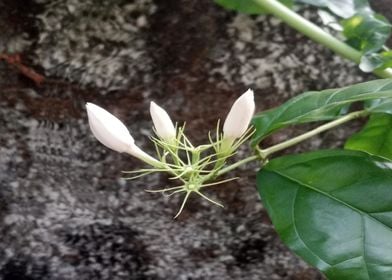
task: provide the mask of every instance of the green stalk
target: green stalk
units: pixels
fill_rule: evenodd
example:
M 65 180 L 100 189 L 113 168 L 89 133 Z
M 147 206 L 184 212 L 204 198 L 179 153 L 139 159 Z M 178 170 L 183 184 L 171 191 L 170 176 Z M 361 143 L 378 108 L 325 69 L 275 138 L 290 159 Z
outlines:
M 244 164 L 261 158 L 260 157 L 259 155 L 253 155 L 239 161 L 233 164 L 221 169 L 219 172 L 217 172 L 215 177 L 218 177 L 230 171 L 235 169 L 240 166 Z
M 319 27 L 293 11 L 278 1 L 276 0 L 253 0 L 253 1 L 272 14 L 290 26 L 308 37 L 333 51 L 341 56 L 359 64 L 362 56 L 360 52 L 341 41 L 336 38 Z M 374 70 L 373 73 L 382 78 L 392 78 L 392 69 L 388 68 L 383 70 Z
M 327 123 L 305 133 L 293 138 L 278 144 L 270 147 L 266 149 L 257 149 L 257 155 L 250 156 L 235 163 L 224 168 L 217 172 L 213 178 L 206 176 L 204 182 L 222 175 L 246 163 L 256 160 L 261 160 L 262 164 L 266 162 L 266 161 L 270 155 L 277 152 L 290 147 L 310 138 L 320 133 L 333 128 L 340 125 L 357 118 L 368 116 L 370 113 L 364 109 L 360 111 L 356 111 L 348 114 L 347 115 L 333 121 Z
M 259 150 L 260 155 L 264 158 L 266 158 L 270 155 L 276 152 L 287 148 L 299 143 L 320 133 L 340 125 L 349 121 L 357 118 L 362 117 L 369 115 L 368 111 L 363 110 L 361 111 L 357 111 L 350 113 L 345 116 L 320 126 L 303 134 L 268 148 L 267 149 Z

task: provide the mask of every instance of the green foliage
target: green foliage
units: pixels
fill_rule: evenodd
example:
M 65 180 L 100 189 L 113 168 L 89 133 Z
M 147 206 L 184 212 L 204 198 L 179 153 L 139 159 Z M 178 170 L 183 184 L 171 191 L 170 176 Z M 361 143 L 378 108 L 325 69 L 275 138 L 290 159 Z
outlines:
M 340 150 L 315 152 L 298 155 L 286 156 L 272 160 L 258 173 L 257 180 L 258 188 L 263 202 L 279 235 L 290 248 L 305 260 L 323 271 L 328 278 L 334 280 L 358 279 L 375 280 L 392 279 L 392 182 L 392 79 L 383 79 L 359 84 L 343 88 L 303 93 L 280 106 L 257 115 L 253 120 L 256 130 L 253 142 L 256 144 L 273 132 L 286 126 L 309 122 L 336 119 L 346 113 L 353 102 L 362 101 L 364 112 L 373 113 L 367 126 L 346 143 L 346 148 L 359 151 Z
M 298 4 L 307 4 L 317 7 L 324 12 L 324 18 L 328 10 L 331 13 L 329 17 L 337 19 L 332 25 L 329 21 L 328 25 L 340 31 L 342 30 L 348 44 L 362 53 L 361 59 L 358 63 L 361 70 L 365 72 L 371 72 L 377 69 L 383 70 L 392 66 L 392 52 L 384 45 L 391 34 L 391 25 L 385 17 L 374 12 L 370 6 L 368 0 L 278 0 L 287 6 L 292 7 L 294 2 Z M 253 0 L 213 0 L 218 4 L 228 9 L 248 14 L 264 14 L 267 12 L 264 6 L 266 3 Z M 339 19 L 343 19 L 340 23 L 339 24 Z
M 346 112 L 349 106 L 354 102 L 365 101 L 364 108 L 370 112 L 380 112 L 392 114 L 391 108 L 392 86 L 392 79 L 383 79 L 354 85 L 339 89 L 331 89 L 320 91 L 314 91 L 306 92 L 295 97 L 280 106 L 261 113 L 255 116 L 253 120 L 253 124 L 256 130 L 252 140 L 253 145 L 257 144 L 274 131 L 292 125 L 318 121 L 329 120 L 336 119 Z
M 385 17 L 374 12 L 371 8 L 367 0 L 297 0 L 296 2 L 312 5 L 323 9 L 327 9 L 335 15 L 341 18 L 345 18 L 341 22 L 343 30 L 343 35 L 347 38 L 347 43 L 362 53 L 362 57 L 359 65 L 361 70 L 365 72 L 371 72 L 375 69 L 384 69 L 392 66 L 392 56 L 390 52 L 377 53 L 384 48 L 384 46 L 391 33 L 391 25 Z
M 388 114 L 375 114 L 371 116 L 369 121 L 363 129 L 363 130 L 356 134 L 351 137 L 346 143 L 345 148 L 347 149 L 364 151 L 374 155 L 381 156 L 386 158 L 392 161 L 392 116 Z
M 277 231 L 282 239 L 289 247 L 306 261 L 320 269 L 330 280 L 388 280 L 392 279 L 392 177 L 391 162 L 385 159 L 356 151 L 338 150 L 336 151 L 321 151 L 304 154 L 281 157 L 273 160 L 260 171 L 257 176 L 258 189 L 263 202 Z
M 258 4 L 251 0 L 214 0 L 214 2 L 220 5 L 229 10 L 233 10 L 241 13 L 257 15 L 258 14 L 266 14 L 267 12 L 265 9 Z M 283 4 L 291 8 L 293 4 L 293 0 L 280 0 Z
M 365 54 L 380 51 L 383 47 L 391 32 L 391 26 L 385 17 L 377 14 L 366 12 L 368 13 L 359 13 L 349 18 L 342 21 L 342 24 L 344 29 L 343 33 L 347 39 L 348 43 Z

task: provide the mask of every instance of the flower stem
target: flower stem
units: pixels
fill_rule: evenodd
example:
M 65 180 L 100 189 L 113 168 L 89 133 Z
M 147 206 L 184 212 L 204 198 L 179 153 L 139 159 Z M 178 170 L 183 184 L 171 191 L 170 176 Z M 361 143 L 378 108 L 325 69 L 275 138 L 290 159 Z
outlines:
M 253 155 L 239 161 L 233 164 L 221 169 L 218 173 L 217 171 L 216 177 L 217 177 L 226 173 L 246 163 L 256 160 L 260 158 L 259 155 Z
M 266 162 L 269 156 L 274 153 L 292 146 L 297 144 L 320 133 L 340 125 L 345 123 L 351 120 L 369 115 L 370 113 L 365 110 L 361 110 L 350 113 L 345 116 L 320 126 L 303 134 L 283 142 L 265 149 L 257 149 L 257 155 L 250 156 L 235 163 L 224 168 L 217 172 L 213 178 L 206 176 L 205 181 L 215 178 L 224 174 L 246 163 L 256 160 L 261 160 L 262 164 Z
M 352 61 L 359 64 L 362 56 L 361 52 L 351 47 L 345 43 L 339 40 L 319 27 L 298 14 L 276 0 L 253 0 L 253 1 L 278 18 L 293 28 L 315 41 L 330 49 L 339 55 Z M 383 70 L 379 69 L 374 70 L 373 73 L 382 78 L 392 78 L 392 69 L 388 68 Z
M 340 125 L 354 119 L 362 117 L 369 115 L 369 111 L 363 110 L 361 111 L 357 111 L 350 113 L 345 116 L 325 124 L 318 127 L 303 134 L 268 148 L 259 150 L 259 152 L 263 158 L 267 158 L 269 155 L 297 144 L 320 133 Z

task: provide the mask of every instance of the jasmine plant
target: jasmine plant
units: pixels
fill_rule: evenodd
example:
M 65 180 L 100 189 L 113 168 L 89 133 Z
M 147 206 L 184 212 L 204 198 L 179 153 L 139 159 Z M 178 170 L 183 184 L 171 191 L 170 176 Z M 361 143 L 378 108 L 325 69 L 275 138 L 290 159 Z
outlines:
M 207 187 L 224 183 L 237 178 L 218 179 L 223 175 L 248 162 L 255 161 L 260 162 L 260 170 L 257 174 L 257 185 L 260 196 L 280 237 L 291 249 L 305 260 L 318 268 L 330 279 L 358 279 L 387 280 L 392 279 L 392 128 L 392 79 L 383 79 L 349 86 L 344 88 L 305 92 L 276 107 L 256 114 L 251 121 L 255 106 L 253 92 L 249 90 L 237 99 L 233 105 L 222 127 L 218 123 L 214 134 L 210 133 L 208 143 L 196 147 L 186 135 L 184 126 L 174 125 L 166 111 L 152 101 L 150 109 L 156 136 L 150 138 L 156 149 L 156 157 L 151 156 L 139 148 L 123 123 L 110 113 L 91 103 L 86 104 L 91 131 L 97 139 L 106 146 L 118 152 L 127 153 L 143 161 L 151 167 L 126 172 L 131 180 L 154 172 L 166 172 L 177 184 L 148 192 L 183 196 L 183 201 L 175 217 L 183 210 L 190 195 L 194 194 L 218 206 L 224 205 L 206 196 L 203 190 Z M 277 157 L 272 157 L 278 152 L 352 120 L 370 116 L 370 121 L 364 129 L 351 137 L 346 143 L 344 149 L 324 150 Z M 318 127 L 266 148 L 263 140 L 285 127 L 320 122 Z M 238 147 L 249 140 L 253 149 L 253 154 L 234 163 L 228 163 L 228 159 L 234 155 Z M 351 110 L 353 102 L 357 104 L 355 110 Z

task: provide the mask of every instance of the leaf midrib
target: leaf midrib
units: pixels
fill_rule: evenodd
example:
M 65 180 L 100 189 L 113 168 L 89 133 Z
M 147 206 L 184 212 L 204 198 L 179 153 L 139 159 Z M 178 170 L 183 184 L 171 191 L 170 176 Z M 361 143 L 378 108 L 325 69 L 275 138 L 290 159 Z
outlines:
M 311 249 L 308 245 L 304 240 L 297 229 L 297 226 L 295 220 L 295 205 L 297 200 L 299 188 L 297 188 L 297 189 L 294 196 L 292 209 L 292 213 L 293 227 L 296 234 L 303 244 L 307 249 L 309 252 L 316 256 L 330 267 L 334 267 L 338 264 L 335 264 L 337 263 L 331 264 L 324 259 Z M 362 242 L 362 254 L 360 257 L 363 259 L 366 271 L 366 273 L 369 279 L 370 279 L 370 275 L 367 264 L 366 260 L 365 249 L 365 236 L 364 232 L 365 232 L 364 228 L 365 226 L 364 222 L 364 218 L 365 217 L 361 216 L 361 222 L 362 232 L 361 236 Z M 357 256 L 353 258 L 350 259 L 358 258 L 359 257 Z M 347 258 L 344 262 L 348 260 L 351 260 Z
M 322 258 L 315 252 L 309 247 L 300 234 L 297 229 L 297 226 L 295 220 L 295 206 L 298 195 L 299 188 L 297 188 L 294 195 L 292 209 L 291 208 L 292 214 L 292 218 L 291 216 L 293 223 L 293 227 L 296 234 L 301 241 L 304 246 L 305 247 L 306 247 L 309 252 L 316 256 L 326 264 L 330 267 L 334 266 Z
M 341 105 L 353 102 L 353 101 L 349 99 L 353 97 L 351 97 L 346 100 L 343 100 L 333 101 L 329 103 L 331 101 L 332 97 L 336 96 L 336 94 L 348 89 L 349 87 L 342 87 L 344 88 L 336 89 L 336 91 L 332 93 L 330 97 L 325 100 L 325 104 L 321 107 L 315 108 L 307 112 L 301 116 L 298 116 L 289 121 L 290 122 L 285 121 L 281 122 L 284 124 L 291 123 L 294 119 L 294 121 L 297 120 L 306 115 L 313 114 L 311 113 L 316 112 L 334 104 L 336 105 L 341 104 Z M 295 98 L 297 99 L 292 100 L 292 103 L 288 104 L 290 106 L 285 106 L 282 110 L 271 119 L 269 123 L 275 122 L 278 119 L 291 107 L 295 104 L 302 101 L 304 99 L 300 98 Z M 364 95 L 378 92 L 382 91 L 391 84 L 392 84 L 392 81 L 387 81 L 387 82 L 376 89 L 372 91 L 367 91 L 360 94 L 360 95 Z M 264 133 L 264 135 L 259 137 L 257 141 L 258 142 L 262 141 L 263 137 L 267 135 L 276 129 L 279 129 L 279 125 L 278 127 L 273 127 L 269 125 L 270 129 Z M 320 93 L 324 91 L 320 91 L 316 93 Z M 257 121 L 257 116 L 255 116 Z M 319 98 L 322 96 L 321 94 Z
M 297 183 L 301 186 L 305 187 L 311 190 L 326 196 L 331 199 L 346 206 L 355 211 L 361 213 L 361 222 L 362 232 L 361 236 L 362 242 L 362 251 L 363 253 L 361 257 L 363 258 L 367 276 L 371 280 L 365 257 L 365 243 L 364 216 L 368 217 L 379 223 L 390 230 L 391 228 L 382 222 L 365 212 L 358 208 L 354 207 L 347 203 L 333 196 L 314 187 L 284 174 L 276 170 L 269 170 L 289 180 Z M 323 259 L 310 248 L 305 242 L 300 235 L 296 227 L 295 220 L 294 211 L 295 205 L 294 205 L 292 210 L 293 214 L 292 218 L 293 220 L 293 225 L 295 232 L 300 240 L 309 251 L 331 267 L 335 266 L 335 264 L 330 264 L 325 260 Z M 296 191 L 294 199 L 294 204 L 296 199 L 298 193 L 299 187 Z
M 387 225 L 381 221 L 360 209 L 355 207 L 340 199 L 328 193 L 318 189 L 312 186 L 298 180 L 282 173 L 276 170 L 272 170 L 268 169 L 268 170 L 277 174 L 289 180 L 297 183 L 304 187 L 305 187 L 318 193 L 328 197 L 329 198 L 337 202 L 342 204 L 351 209 L 363 215 L 368 217 L 376 222 L 380 223 L 382 225 L 387 228 L 387 229 L 392 230 L 392 228 Z

